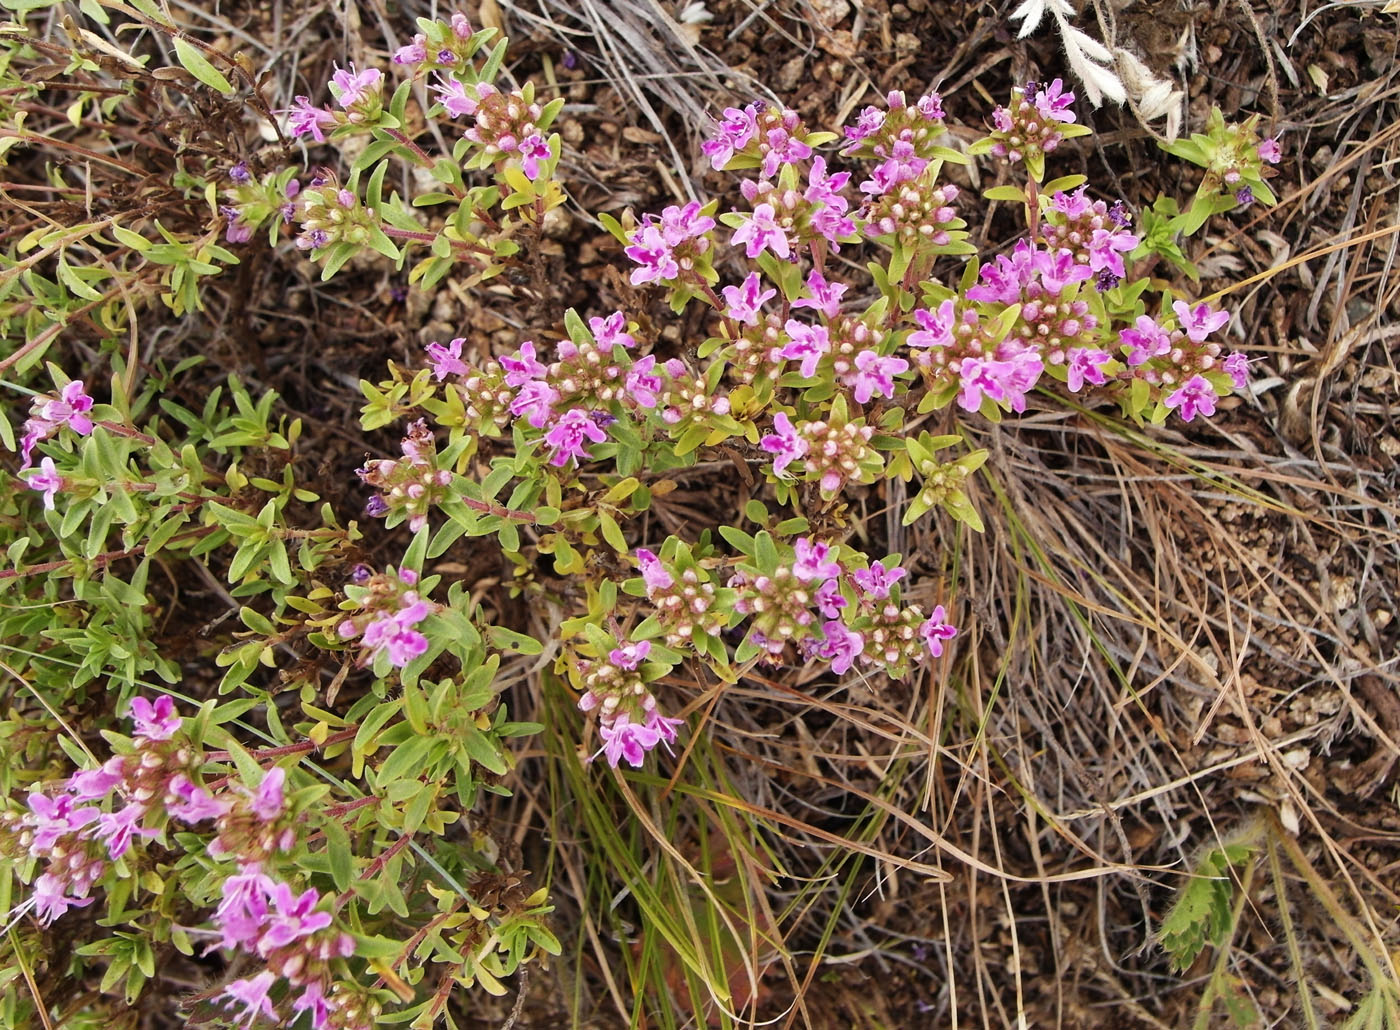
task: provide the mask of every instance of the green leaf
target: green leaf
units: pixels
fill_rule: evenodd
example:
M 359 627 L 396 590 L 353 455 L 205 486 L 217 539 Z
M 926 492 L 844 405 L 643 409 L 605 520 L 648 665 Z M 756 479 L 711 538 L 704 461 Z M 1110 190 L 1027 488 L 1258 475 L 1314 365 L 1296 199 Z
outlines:
M 173 40 L 176 55 L 182 66 L 201 83 L 221 93 L 225 94 L 233 92 L 233 87 L 225 77 L 209 61 L 200 50 L 184 39 L 177 35 Z

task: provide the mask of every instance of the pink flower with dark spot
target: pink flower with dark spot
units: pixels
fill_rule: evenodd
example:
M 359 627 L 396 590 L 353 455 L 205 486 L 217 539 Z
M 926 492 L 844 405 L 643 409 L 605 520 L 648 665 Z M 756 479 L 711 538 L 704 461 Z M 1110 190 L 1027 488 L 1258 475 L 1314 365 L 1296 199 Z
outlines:
M 1191 422 L 1198 413 L 1208 417 L 1214 414 L 1216 408 L 1217 396 L 1212 386 L 1203 376 L 1194 375 L 1178 389 L 1166 397 L 1164 402 L 1167 408 L 1176 409 L 1184 422 Z
M 585 461 L 592 459 L 584 443 L 585 438 L 594 443 L 604 443 L 608 436 L 596 423 L 589 413 L 580 409 L 570 409 L 545 433 L 544 440 L 553 450 L 549 462 L 557 467 L 565 466 L 570 460 Z
M 88 435 L 94 426 L 87 413 L 92 409 L 94 403 L 93 398 L 84 391 L 84 384 L 82 380 L 74 380 L 62 388 L 59 398 L 45 401 L 39 408 L 38 414 L 40 418 L 51 423 L 67 425 L 80 435 Z
M 1281 148 L 1277 138 L 1271 138 L 1260 141 L 1257 148 L 1258 155 L 1262 161 L 1271 164 L 1277 164 L 1281 159 Z
M 548 160 L 552 155 L 548 142 L 543 135 L 537 133 L 523 139 L 519 146 L 522 170 L 527 178 L 533 181 L 539 176 L 541 163 Z

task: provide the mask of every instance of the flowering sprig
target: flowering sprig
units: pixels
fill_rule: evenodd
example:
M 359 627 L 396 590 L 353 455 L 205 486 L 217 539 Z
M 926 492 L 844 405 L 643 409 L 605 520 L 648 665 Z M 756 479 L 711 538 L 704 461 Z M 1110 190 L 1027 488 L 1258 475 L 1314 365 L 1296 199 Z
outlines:
M 373 573 L 361 566 L 355 573 L 355 582 L 346 585 L 347 609 L 356 613 L 339 622 L 336 631 L 341 640 L 350 640 L 358 637 L 365 652 L 362 660 L 377 670 L 404 666 L 428 651 L 429 641 L 416 627 L 434 611 L 434 605 L 420 597 L 419 576 L 410 568 L 390 569 L 384 573 Z
M 1188 236 L 1194 234 L 1212 215 L 1259 202 L 1272 206 L 1278 201 L 1266 181 L 1277 174 L 1275 167 L 1283 157 L 1278 138 L 1261 137 L 1259 131 L 1260 115 L 1250 116 L 1240 123 L 1226 123 L 1220 107 L 1213 107 L 1206 124 L 1206 131 L 1160 145 L 1170 153 L 1205 169 L 1205 174 L 1189 208 L 1173 221 L 1172 229 Z

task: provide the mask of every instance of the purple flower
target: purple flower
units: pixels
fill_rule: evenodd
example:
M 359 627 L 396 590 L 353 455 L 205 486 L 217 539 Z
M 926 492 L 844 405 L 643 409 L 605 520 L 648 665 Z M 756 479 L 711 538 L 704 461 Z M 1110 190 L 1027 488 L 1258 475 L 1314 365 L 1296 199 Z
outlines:
M 847 284 L 839 281 L 828 283 L 821 273 L 813 268 L 806 281 L 807 288 L 812 294 L 811 298 L 800 298 L 792 302 L 792 307 L 797 308 L 807 307 L 816 309 L 829 319 L 836 319 L 840 314 L 842 297 L 848 288 Z
M 153 838 L 159 835 L 159 830 L 146 828 L 142 828 L 139 824 L 147 809 L 145 805 L 138 802 L 130 802 L 115 813 L 100 815 L 94 835 L 97 839 L 106 842 L 109 856 L 113 860 L 120 858 L 129 848 L 133 835 L 138 835 Z
M 921 97 L 916 104 L 916 108 L 923 117 L 929 120 L 941 120 L 945 117 L 945 113 L 940 96 L 937 92 L 932 92 Z
M 465 338 L 454 338 L 446 346 L 436 341 L 431 342 L 424 348 L 432 364 L 434 376 L 439 382 L 446 379 L 448 375 L 465 375 L 469 370 L 467 365 L 461 359 L 462 347 L 465 342 Z
M 950 298 L 941 303 L 936 314 L 928 309 L 916 308 L 913 313 L 914 317 L 920 328 L 910 334 L 907 342 L 909 346 L 918 348 L 941 347 L 947 346 L 953 342 L 953 329 L 955 322 L 955 302 Z
M 1197 413 L 1209 417 L 1215 413 L 1217 396 L 1209 382 L 1203 376 L 1194 375 L 1179 388 L 1165 398 L 1165 406 L 1170 409 L 1176 409 L 1184 422 L 1191 422 Z
M 499 359 L 501 366 L 506 370 L 505 383 L 511 387 L 519 387 L 531 381 L 543 378 L 547 372 L 546 366 L 537 360 L 534 342 L 526 340 L 522 343 L 517 354 L 512 356 L 504 356 Z
M 1249 358 L 1242 352 L 1232 352 L 1223 359 L 1220 364 L 1221 369 L 1230 375 L 1235 389 L 1243 389 L 1248 383 L 1248 372 Z
M 1215 311 L 1206 303 L 1197 304 L 1193 309 L 1186 301 L 1175 301 L 1172 306 L 1179 319 L 1182 329 L 1191 341 L 1198 343 L 1204 342 L 1207 336 L 1226 325 L 1230 320 L 1229 311 Z
M 354 64 L 350 63 L 347 69 L 336 68 L 329 85 L 331 91 L 343 109 L 348 109 L 364 101 L 369 95 L 371 91 L 378 92 L 382 74 L 378 69 L 368 68 L 361 72 L 356 72 Z
M 764 436 L 760 442 L 761 448 L 775 455 L 773 467 L 774 474 L 781 478 L 788 465 L 806 455 L 810 446 L 809 441 L 798 435 L 788 415 L 780 411 L 774 417 L 774 425 L 775 433 Z
M 311 104 L 307 96 L 295 96 L 294 107 L 278 112 L 288 117 L 288 130 L 295 136 L 311 135 L 316 142 L 325 142 L 325 129 L 334 129 L 338 121 L 333 113 Z
M 933 610 L 929 618 L 919 627 L 919 632 L 924 639 L 929 652 L 933 658 L 937 658 L 942 656 L 944 648 L 944 642 L 953 639 L 958 633 L 957 628 L 946 623 L 947 614 L 944 606 L 938 605 Z
M 245 161 L 238 161 L 228 172 L 229 178 L 235 185 L 244 185 L 252 181 L 252 176 L 247 164 Z
M 426 47 L 426 36 L 420 33 L 415 35 L 410 43 L 396 50 L 392 58 L 394 64 L 418 64 L 427 60 Z
M 814 596 L 814 602 L 820 612 L 825 618 L 832 619 L 837 618 L 841 609 L 847 607 L 847 601 L 841 593 L 838 580 L 833 578 L 826 581 L 819 587 Z
M 677 279 L 680 274 L 680 268 L 672 252 L 672 247 L 666 241 L 660 229 L 654 224 L 646 224 L 638 228 L 631 237 L 631 245 L 624 249 L 624 253 L 640 266 L 631 273 L 630 281 L 634 286 L 650 282 Z
M 757 109 L 753 104 L 743 109 L 731 108 L 725 109 L 723 119 L 717 122 L 715 135 L 701 143 L 702 152 L 709 157 L 714 171 L 722 170 L 731 159 L 736 151 L 741 150 L 757 136 Z
M 846 673 L 863 652 L 864 640 L 861 634 L 850 629 L 838 620 L 832 620 L 825 623 L 823 627 L 826 636 L 817 653 L 831 662 L 832 671 L 839 675 Z
M 648 655 L 652 646 L 650 640 L 633 643 L 626 643 L 622 647 L 613 649 L 609 653 L 609 660 L 616 666 L 628 671 L 635 671 Z
M 828 560 L 831 550 L 830 546 L 822 541 L 814 543 L 807 537 L 800 537 L 794 543 L 795 559 L 792 568 L 794 576 L 804 582 L 813 582 L 838 577 L 841 571 L 840 564 Z
M 527 178 L 533 181 L 540 175 L 540 163 L 548 160 L 552 155 L 549 144 L 542 134 L 536 133 L 523 139 L 519 146 L 522 170 Z
M 280 1023 L 275 1010 L 268 996 L 268 992 L 278 979 L 275 973 L 265 969 L 254 977 L 235 980 L 225 986 L 221 996 L 229 999 L 222 1007 L 231 1011 L 241 1006 L 243 1010 L 231 1017 L 233 1026 L 241 1024 L 250 1029 L 256 1021 L 263 1018 L 273 1023 Z
M 453 118 L 475 115 L 479 106 L 480 94 L 475 88 L 469 88 L 466 84 L 455 78 L 442 78 L 439 83 L 435 83 L 431 87 L 437 94 L 446 112 Z
M 701 237 L 716 227 L 716 222 L 712 217 L 702 214 L 702 207 L 698 201 L 692 201 L 683 206 L 671 206 L 664 208 L 660 216 L 659 227 L 668 246 L 675 247 L 690 239 Z
M 40 405 L 38 413 L 40 418 L 50 423 L 61 424 L 65 423 L 79 435 L 88 435 L 94 426 L 87 413 L 92 409 L 94 403 L 93 398 L 84 392 L 84 384 L 82 380 L 74 380 L 64 386 L 58 399 L 50 399 Z
M 529 425 L 535 428 L 543 428 L 553 414 L 552 406 L 561 397 L 556 389 L 542 380 L 530 380 L 521 386 L 508 407 L 512 415 L 518 417 L 525 417 Z
M 867 596 L 877 599 L 889 598 L 891 587 L 906 574 L 906 570 L 897 566 L 890 569 L 885 568 L 882 561 L 877 561 L 868 569 L 857 569 L 851 575 L 856 584 Z
M 1043 119 L 1070 123 L 1075 121 L 1076 117 L 1070 107 L 1075 101 L 1074 92 L 1064 91 L 1062 80 L 1057 78 L 1035 93 L 1033 102 Z
M 1095 272 L 1108 271 L 1121 279 L 1125 276 L 1126 272 L 1122 254 L 1133 250 L 1139 244 L 1139 237 L 1133 233 L 1121 230 L 1110 231 L 1103 229 L 1094 229 L 1088 245 L 1089 263 L 1090 269 Z
M 732 241 L 734 246 L 745 245 L 748 259 L 755 259 L 766 250 L 770 249 L 778 258 L 787 259 L 791 253 L 790 243 L 784 229 L 777 222 L 773 205 L 766 203 L 758 204 L 754 211 L 733 234 Z
M 411 627 L 427 616 L 429 609 L 425 602 L 415 601 L 395 613 L 384 613 L 365 627 L 361 642 L 369 649 L 369 658 L 372 662 L 381 651 L 388 654 L 391 666 L 401 668 L 427 651 L 429 644 L 428 639 Z
M 1086 381 L 1096 385 L 1104 385 L 1105 377 L 1101 367 L 1112 359 L 1111 355 L 1102 350 L 1093 348 L 1073 348 L 1068 351 L 1066 364 L 1067 384 L 1071 392 L 1078 392 Z
M 1270 164 L 1277 164 L 1281 159 L 1281 148 L 1277 138 L 1271 138 L 1260 141 L 1257 147 L 1257 151 L 1261 160 Z
M 685 724 L 680 718 L 662 716 L 654 707 L 647 711 L 645 719 L 645 727 L 654 731 L 658 734 L 660 742 L 668 747 L 678 739 L 677 729 Z
M 588 412 L 576 408 L 568 410 L 545 435 L 544 440 L 553 450 L 549 461 L 557 467 L 562 467 L 572 459 L 583 461 L 591 458 L 584 444 L 585 437 L 594 443 L 604 443 L 608 437 L 597 425 Z
M 179 715 L 175 712 L 173 699 L 168 695 L 161 695 L 153 704 L 145 698 L 139 696 L 132 699 L 127 715 L 133 720 L 133 734 L 149 741 L 161 741 L 169 739 L 181 728 L 182 721 Z
M 167 789 L 169 796 L 175 798 L 174 802 L 167 800 L 166 811 L 173 817 L 190 824 L 222 816 L 229 808 L 225 802 L 214 797 L 202 787 L 194 783 L 183 774 L 178 774 L 171 780 Z
M 65 484 L 63 477 L 58 474 L 53 458 L 46 456 L 41 460 L 38 473 L 30 476 L 27 480 L 27 484 L 30 489 L 41 491 L 43 495 L 43 504 L 46 510 L 53 510 L 55 506 L 55 496 L 59 490 L 63 489 Z
M 1043 368 L 1042 360 L 1034 351 L 1028 350 L 1008 360 L 967 358 L 962 361 L 960 372 L 961 388 L 957 403 L 966 410 L 972 412 L 979 410 L 984 396 L 1019 412 L 1024 410 L 1026 393 L 1034 386 Z
M 635 552 L 641 574 L 648 592 L 667 589 L 674 585 L 674 580 L 654 552 L 640 547 Z
M 98 768 L 75 773 L 68 779 L 67 786 L 74 800 L 82 801 L 103 798 L 125 780 L 125 759 L 121 756 L 114 756 Z
M 827 175 L 825 158 L 817 157 L 813 161 L 808 174 L 808 186 L 803 195 L 809 203 L 825 205 L 839 213 L 845 213 L 849 208 L 849 202 L 841 193 L 849 181 L 850 172 L 843 172 Z
M 896 357 L 883 357 L 873 350 L 864 350 L 857 354 L 854 363 L 857 372 L 845 376 L 844 381 L 853 388 L 854 399 L 859 403 L 866 404 L 877 391 L 882 396 L 892 399 L 894 392 L 894 376 L 904 372 L 910 367 L 906 360 Z
M 655 355 L 647 355 L 634 363 L 627 373 L 624 383 L 624 388 L 633 401 L 642 408 L 653 409 L 657 403 L 657 396 L 663 385 L 663 379 L 651 371 L 655 364 Z
M 1153 358 L 1170 352 L 1172 348 L 1171 335 L 1149 316 L 1143 315 L 1136 318 L 1136 328 L 1123 329 L 1120 333 L 1120 342 L 1130 348 L 1126 359 L 1128 364 L 1135 366 L 1143 364 Z
M 284 794 L 285 770 L 279 766 L 275 766 L 266 772 L 257 789 L 252 796 L 248 807 L 252 813 L 264 822 L 269 822 L 277 818 L 283 811 L 285 800 Z
M 50 925 L 70 908 L 84 907 L 92 903 L 94 899 L 89 897 L 79 899 L 67 896 L 65 883 L 51 873 L 45 873 L 37 878 L 32 887 L 32 896 L 35 911 L 44 926 Z
M 593 317 L 589 319 L 589 328 L 598 347 L 605 352 L 619 345 L 626 349 L 635 348 L 637 341 L 626 330 L 626 316 L 619 310 L 606 318 Z
M 331 913 L 315 910 L 321 898 L 313 887 L 297 896 L 286 883 L 276 883 L 269 894 L 275 911 L 269 913 L 256 945 L 258 953 L 265 957 L 272 951 L 312 934 L 331 925 Z
M 775 296 L 777 292 L 776 288 L 761 290 L 762 282 L 759 272 L 751 272 L 741 286 L 728 285 L 722 291 L 726 305 L 726 314 L 736 321 L 748 325 L 754 325 L 758 323 L 759 310 L 765 302 Z
M 255 943 L 268 912 L 268 902 L 276 883 L 263 873 L 257 863 L 242 866 L 240 873 L 225 879 L 222 889 L 222 896 L 213 919 L 215 926 L 223 935 L 218 948 L 249 948 Z
M 854 124 L 843 127 L 843 133 L 848 140 L 857 143 L 875 133 L 882 127 L 886 117 L 886 111 L 871 105 L 862 110 Z
M 623 759 L 635 768 L 640 768 L 647 754 L 662 738 L 662 731 L 654 725 L 632 723 L 627 713 L 619 714 L 610 724 L 600 724 L 599 733 L 604 743 L 602 752 L 611 766 L 616 768 Z
M 33 837 L 29 847 L 31 855 L 37 856 L 52 850 L 59 837 L 79 830 L 100 818 L 99 810 L 91 806 L 74 808 L 72 796 L 62 795 L 55 799 L 38 792 L 29 794 L 27 801 L 30 813 L 26 820 L 27 825 L 32 829 Z
M 794 319 L 789 319 L 784 327 L 791 341 L 780 349 L 779 356 L 788 359 L 800 361 L 800 371 L 804 378 L 814 377 L 819 360 L 829 352 L 831 344 L 828 329 L 822 325 L 811 326 Z
M 1246 185 L 1237 190 L 1235 196 L 1237 204 L 1243 207 L 1248 207 L 1254 203 L 1255 197 L 1251 187 Z

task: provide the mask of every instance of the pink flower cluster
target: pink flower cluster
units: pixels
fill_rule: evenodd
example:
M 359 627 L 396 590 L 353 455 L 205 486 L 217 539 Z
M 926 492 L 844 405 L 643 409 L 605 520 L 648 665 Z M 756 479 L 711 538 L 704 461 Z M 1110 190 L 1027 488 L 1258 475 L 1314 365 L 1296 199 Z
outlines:
M 447 22 L 438 21 L 430 23 L 424 32 L 416 33 L 411 42 L 397 49 L 392 58 L 394 64 L 413 67 L 415 73 L 434 69 L 462 67 L 476 48 L 472 45 L 473 30 L 465 14 L 455 11 Z
M 636 285 L 652 282 L 703 281 L 703 269 L 708 266 L 708 257 L 713 242 L 709 234 L 716 224 L 714 219 L 703 211 L 700 203 L 693 201 L 683 206 L 668 206 L 659 216 L 650 216 L 631 233 L 625 254 L 639 266 L 631 274 L 631 282 Z
M 738 156 L 743 167 L 759 166 L 761 177 L 770 179 L 777 175 L 781 167 L 810 157 L 814 151 L 806 141 L 809 134 L 796 112 L 789 109 L 753 103 L 741 109 L 728 107 L 717 124 L 714 134 L 702 143 L 702 151 L 710 160 L 714 170 L 723 170 Z
M 426 652 L 430 642 L 415 627 L 432 613 L 434 606 L 421 598 L 415 589 L 418 579 L 417 573 L 407 568 L 396 572 L 391 568 L 387 573 L 372 575 L 365 572 L 363 585 L 357 587 L 359 595 L 354 598 L 361 613 L 343 620 L 337 632 L 343 641 L 358 637 L 366 651 L 362 662 L 372 665 L 381 654 L 387 655 L 391 666 L 401 668 Z
M 1071 107 L 1075 98 L 1072 92 L 1064 90 L 1062 81 L 1057 78 L 1048 84 L 1028 83 L 1023 87 L 1013 87 L 1011 107 L 995 107 L 992 117 L 994 129 L 990 136 L 995 141 L 991 152 L 1013 163 L 1023 160 L 1026 154 L 1051 153 L 1063 139 L 1059 129 L 1060 124 L 1075 122 L 1076 117 Z
M 382 517 L 397 511 L 406 513 L 409 530 L 416 532 L 427 524 L 429 511 L 446 496 L 453 477 L 451 470 L 436 468 L 436 444 L 425 420 L 420 419 L 411 423 L 401 445 L 403 457 L 397 460 L 385 459 L 369 461 L 356 472 L 363 483 L 377 491 L 367 502 L 365 512 L 370 517 Z
M 526 176 L 530 181 L 539 178 L 546 162 L 553 156 L 541 123 L 543 111 L 539 104 L 520 92 L 503 93 L 488 82 L 469 83 L 448 73 L 433 88 L 447 113 L 453 118 L 472 117 L 475 123 L 464 132 L 465 138 L 477 144 L 488 159 L 495 161 L 517 157 Z
M 65 427 L 82 436 L 90 434 L 94 425 L 89 414 L 94 404 L 93 398 L 86 393 L 83 380 L 74 380 L 65 385 L 57 398 L 49 397 L 37 397 L 31 407 L 31 412 L 24 425 L 20 451 L 22 461 L 21 470 L 31 466 L 33 451 L 37 444 Z M 52 473 L 52 461 L 45 470 Z
M 338 1012 L 339 1002 L 329 991 L 333 981 L 332 964 L 335 959 L 351 957 L 356 947 L 352 936 L 334 928 L 332 914 L 320 908 L 322 898 L 313 887 L 298 894 L 287 884 L 268 877 L 258 863 L 248 863 L 225 881 L 223 897 L 214 917 L 214 926 L 221 935 L 218 947 L 238 950 L 258 958 L 266 965 L 257 974 L 229 982 L 222 990 L 223 1008 L 230 1011 L 235 1022 L 250 1025 L 263 1018 L 277 1025 L 287 1025 L 304 1012 L 309 1013 L 312 1030 L 324 1030 L 333 1025 L 346 1025 Z M 286 981 L 293 996 L 288 1016 L 281 1017 L 269 994 L 281 979 Z
M 823 494 L 834 495 L 846 481 L 866 479 L 863 467 L 873 460 L 882 468 L 884 464 L 869 445 L 875 428 L 859 419 L 838 424 L 819 419 L 807 420 L 794 424 L 787 412 L 779 411 L 774 417 L 773 432 L 762 437 L 759 443 L 762 449 L 774 455 L 773 472 L 780 479 L 789 478 L 788 467 L 800 461 L 804 479 L 817 481 Z
M 603 744 L 598 753 L 604 755 L 611 766 L 617 767 L 623 760 L 634 767 L 641 767 L 647 753 L 659 744 L 669 746 L 676 741 L 678 728 L 683 725 L 683 720 L 661 715 L 656 699 L 641 674 L 641 667 L 653 648 L 650 641 L 620 644 L 609 651 L 605 659 L 595 660 L 579 659 L 576 664 L 585 689 L 577 705 L 581 711 L 599 710 L 599 734 Z

